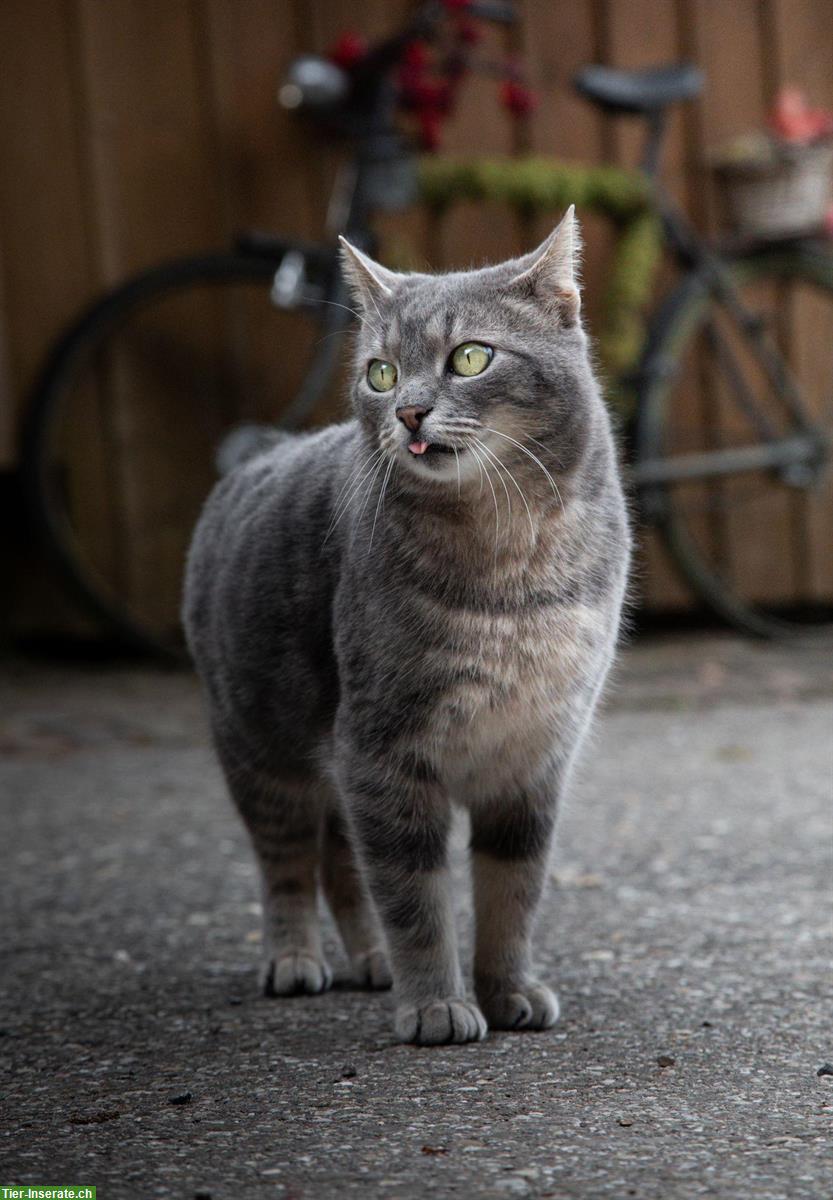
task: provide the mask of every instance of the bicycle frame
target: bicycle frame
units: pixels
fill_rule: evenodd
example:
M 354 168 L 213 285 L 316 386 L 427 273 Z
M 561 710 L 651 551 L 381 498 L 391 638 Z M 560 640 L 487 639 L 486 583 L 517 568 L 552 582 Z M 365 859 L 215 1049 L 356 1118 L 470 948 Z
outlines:
M 797 430 L 787 438 L 778 433 L 750 390 L 727 340 L 710 321 L 705 330 L 712 353 L 718 358 L 731 382 L 736 402 L 762 438 L 761 444 L 636 462 L 631 469 L 631 480 L 639 490 L 696 479 L 702 480 L 747 472 L 776 470 L 785 484 L 803 488 L 813 483 L 826 462 L 828 449 L 825 436 L 812 419 L 791 371 L 758 317 L 744 303 L 732 281 L 721 252 L 700 236 L 669 197 L 660 178 L 659 167 L 665 128 L 665 110 L 651 114 L 641 168 L 648 177 L 669 252 L 683 272 L 694 277 L 705 293 L 715 296 L 744 340 L 749 344 L 771 387 L 783 402 Z M 636 375 L 639 392 L 660 378 L 675 371 L 677 363 L 665 361 L 652 351 L 651 340 Z

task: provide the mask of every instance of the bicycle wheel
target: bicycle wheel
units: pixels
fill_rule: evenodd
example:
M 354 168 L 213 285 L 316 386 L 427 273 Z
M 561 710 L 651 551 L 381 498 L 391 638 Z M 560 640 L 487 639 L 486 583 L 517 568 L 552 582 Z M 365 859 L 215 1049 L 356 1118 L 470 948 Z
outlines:
M 215 479 L 214 453 L 225 432 L 244 422 L 300 425 L 326 396 L 341 350 L 339 338 L 327 336 L 344 329 L 349 317 L 338 301 L 292 312 L 277 309 L 270 298 L 272 283 L 288 244 L 271 255 L 224 254 L 175 261 L 143 273 L 110 293 L 86 311 L 55 347 L 32 398 L 24 426 L 22 474 L 29 507 L 48 552 L 90 616 L 130 647 L 176 657 L 182 654 L 179 614 L 182 573 L 188 540 L 203 501 Z M 335 299 L 341 289 L 334 256 L 319 252 L 320 291 Z
M 656 524 L 683 580 L 705 606 L 745 632 L 770 638 L 795 631 L 833 610 L 833 561 L 829 551 L 833 529 L 833 494 L 829 464 L 833 415 L 833 255 L 822 244 L 793 243 L 733 260 L 727 269 L 743 303 L 771 335 L 798 386 L 807 417 L 817 430 L 817 466 L 753 467 L 762 448 L 802 434 L 803 424 L 768 378 L 750 344 L 701 277 L 686 279 L 661 316 L 648 357 L 647 385 L 640 399 L 635 432 L 635 475 L 644 509 Z M 661 476 L 686 456 L 732 451 L 736 467 L 721 474 L 697 474 L 672 481 Z

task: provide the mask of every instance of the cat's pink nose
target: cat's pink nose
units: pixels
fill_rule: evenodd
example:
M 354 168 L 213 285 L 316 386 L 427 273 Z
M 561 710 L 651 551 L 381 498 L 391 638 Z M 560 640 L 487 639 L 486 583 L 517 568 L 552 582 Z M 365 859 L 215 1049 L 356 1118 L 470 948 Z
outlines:
M 423 419 L 431 410 L 431 408 L 419 405 L 403 406 L 396 409 L 396 416 L 406 427 L 410 432 L 416 432 L 419 428 Z

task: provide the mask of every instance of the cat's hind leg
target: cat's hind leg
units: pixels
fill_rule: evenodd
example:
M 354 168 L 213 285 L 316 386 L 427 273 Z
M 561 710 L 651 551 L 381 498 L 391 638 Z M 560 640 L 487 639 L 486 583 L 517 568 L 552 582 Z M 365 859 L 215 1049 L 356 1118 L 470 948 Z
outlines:
M 351 964 L 351 979 L 355 985 L 372 989 L 388 989 L 392 981 L 384 935 L 359 868 L 349 836 L 346 821 L 337 797 L 333 795 L 325 817 L 322 874 L 325 893 Z
M 249 769 L 231 765 L 227 755 L 221 755 L 230 791 L 248 829 L 260 870 L 263 917 L 263 962 L 261 980 L 265 995 L 280 996 L 322 992 L 330 986 L 333 976 L 323 954 L 318 907 L 321 847 L 326 792 L 318 778 L 280 780 Z

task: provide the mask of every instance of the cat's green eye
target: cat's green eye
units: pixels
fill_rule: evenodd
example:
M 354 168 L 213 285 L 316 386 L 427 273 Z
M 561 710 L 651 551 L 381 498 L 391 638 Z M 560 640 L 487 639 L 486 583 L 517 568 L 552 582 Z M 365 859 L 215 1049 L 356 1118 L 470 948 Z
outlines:
M 493 356 L 492 348 L 483 344 L 472 342 L 462 344 L 453 351 L 450 361 L 451 368 L 457 375 L 470 377 L 482 373 L 489 365 Z
M 373 389 L 379 392 L 385 392 L 391 390 L 397 382 L 397 372 L 394 365 L 383 360 L 373 359 L 369 365 L 367 375 L 368 382 Z

